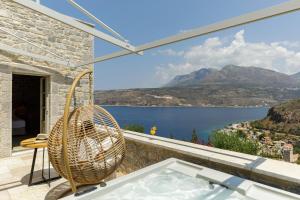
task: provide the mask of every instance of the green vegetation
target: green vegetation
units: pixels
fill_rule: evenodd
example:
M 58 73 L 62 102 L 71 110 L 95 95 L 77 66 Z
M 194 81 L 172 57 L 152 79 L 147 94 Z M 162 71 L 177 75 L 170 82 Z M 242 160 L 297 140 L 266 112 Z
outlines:
M 214 147 L 229 150 L 248 154 L 257 155 L 259 151 L 259 145 L 257 142 L 241 137 L 239 133 L 231 132 L 233 133 L 227 133 L 220 131 L 215 131 L 210 138 L 210 142 Z
M 294 149 L 293 150 L 296 155 L 297 153 L 300 154 L 300 146 L 294 146 Z
M 263 129 L 263 124 L 259 121 L 253 121 L 249 124 L 254 128 L 259 129 Z
M 265 137 L 267 137 L 267 134 L 265 133 L 260 134 L 258 137 L 259 142 L 260 141 Z
M 143 126 L 138 124 L 131 124 L 127 125 L 123 128 L 126 130 L 137 132 L 141 133 L 145 133 L 145 130 Z
M 299 164 L 300 166 L 300 157 L 296 162 L 296 164 Z
M 246 138 L 246 137 L 245 133 L 241 130 L 237 130 L 237 133 L 236 134 L 241 138 Z
M 196 129 L 193 129 L 192 134 L 191 142 L 197 144 L 199 143 L 198 134 L 197 136 Z
M 291 135 L 296 135 L 300 136 L 300 126 L 299 122 L 300 118 L 300 99 L 294 99 L 296 100 L 287 101 L 273 107 L 269 109 L 267 116 L 264 119 L 256 121 L 251 123 L 252 127 L 256 127 L 254 128 L 269 130 L 274 132 L 283 133 L 285 134 L 285 137 L 289 137 Z
M 282 158 L 282 156 L 277 154 L 272 154 L 264 152 L 260 153 L 260 156 L 267 158 L 276 159 L 277 160 L 281 160 Z

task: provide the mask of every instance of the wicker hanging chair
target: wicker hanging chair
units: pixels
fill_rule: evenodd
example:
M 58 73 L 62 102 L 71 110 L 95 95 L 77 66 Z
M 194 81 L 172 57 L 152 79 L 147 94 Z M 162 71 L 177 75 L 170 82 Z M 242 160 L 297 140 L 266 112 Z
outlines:
M 64 112 L 64 116 L 59 119 L 54 126 L 49 136 L 48 143 L 48 148 L 49 158 L 56 171 L 70 182 L 73 192 L 77 191 L 76 185 L 97 184 L 114 172 L 121 163 L 125 154 L 125 144 L 122 132 L 116 120 L 104 109 L 98 106 L 92 104 L 92 86 L 91 88 L 92 71 L 88 70 L 80 74 L 74 81 L 69 91 L 67 98 Z M 89 75 L 90 93 L 90 101 L 89 105 L 81 106 L 76 108 L 70 113 L 70 107 L 76 86 L 80 80 L 84 75 Z

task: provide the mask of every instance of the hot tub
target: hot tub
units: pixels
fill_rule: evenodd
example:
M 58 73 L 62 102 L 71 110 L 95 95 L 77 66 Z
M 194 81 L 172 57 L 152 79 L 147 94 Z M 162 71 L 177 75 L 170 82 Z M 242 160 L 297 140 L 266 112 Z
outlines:
M 77 197 L 73 195 L 63 199 L 67 200 L 75 199 L 78 200 L 227 200 L 265 200 L 269 199 L 274 200 L 300 200 L 300 195 L 298 195 L 241 178 L 215 170 L 176 159 L 172 158 L 134 172 L 122 177 L 109 181 L 105 187 L 97 186 L 96 190 L 90 192 Z

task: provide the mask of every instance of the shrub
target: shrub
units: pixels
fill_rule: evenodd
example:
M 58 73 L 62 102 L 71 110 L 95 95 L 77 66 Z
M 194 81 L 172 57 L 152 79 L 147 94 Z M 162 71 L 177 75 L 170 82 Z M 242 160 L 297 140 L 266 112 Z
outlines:
M 267 158 L 275 159 L 278 160 L 282 160 L 282 155 L 276 154 L 271 154 L 266 152 L 262 152 L 261 151 L 260 156 Z
M 238 133 L 230 132 L 232 133 L 227 133 L 219 131 L 215 131 L 210 138 L 210 142 L 214 147 L 229 150 L 248 154 L 257 155 L 259 151 L 259 145 L 257 142 L 250 140 L 246 138 L 240 137 Z
M 259 121 L 253 121 L 249 124 L 254 128 L 259 129 L 263 129 L 264 128 L 263 124 Z
M 298 154 L 296 153 L 300 154 L 300 146 L 294 146 L 294 150 L 293 148 L 294 152 L 295 153 Z
M 125 125 L 124 129 L 127 130 L 141 133 L 145 133 L 145 130 L 143 126 L 138 124 L 131 124 L 129 125 Z
M 198 136 L 195 129 L 193 129 L 192 134 L 191 142 L 197 144 L 199 144 L 199 141 Z
M 263 133 L 259 135 L 258 138 L 260 140 L 261 140 L 268 135 L 265 133 Z
M 295 163 L 299 165 L 300 165 L 300 156 L 297 161 Z
M 246 138 L 246 134 L 241 130 L 237 130 L 237 132 L 236 132 L 238 136 L 242 138 Z

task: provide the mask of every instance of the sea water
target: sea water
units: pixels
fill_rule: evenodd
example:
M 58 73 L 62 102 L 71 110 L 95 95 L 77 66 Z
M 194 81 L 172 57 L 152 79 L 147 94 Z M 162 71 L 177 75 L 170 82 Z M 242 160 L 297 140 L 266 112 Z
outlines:
M 212 131 L 222 128 L 232 123 L 236 123 L 245 121 L 261 119 L 267 115 L 268 108 L 264 107 L 252 108 L 233 108 L 211 107 L 137 107 L 115 106 L 104 106 L 117 120 L 121 127 L 124 127 L 129 124 L 137 124 L 141 125 L 145 128 L 145 132 L 148 133 L 153 126 L 157 127 L 157 136 L 169 137 L 172 136 L 176 139 L 190 141 L 193 130 L 194 128 L 199 138 L 205 142 L 207 142 Z
M 201 178 L 188 176 L 184 174 L 171 169 L 163 169 L 160 171 L 154 172 L 144 177 L 134 181 L 130 182 L 119 187 L 108 193 L 103 196 L 96 198 L 92 200 L 251 200 L 236 191 L 229 189 L 220 185 L 211 183 L 206 180 Z

